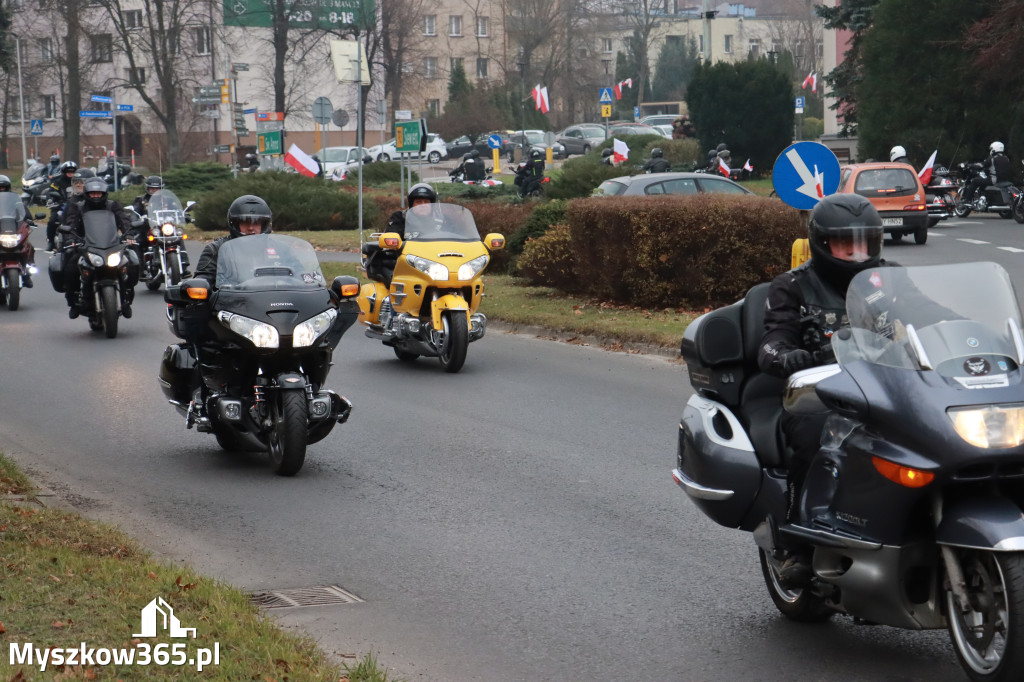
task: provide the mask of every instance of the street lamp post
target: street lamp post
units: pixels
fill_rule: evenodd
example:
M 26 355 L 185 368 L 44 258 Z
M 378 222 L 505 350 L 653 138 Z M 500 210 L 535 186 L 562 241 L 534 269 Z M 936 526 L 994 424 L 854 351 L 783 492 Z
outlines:
M 23 172 L 27 170 L 27 152 L 24 117 L 25 113 L 23 97 L 22 76 L 20 42 L 20 37 L 15 35 L 18 79 L 19 105 L 19 118 L 21 125 L 22 164 Z
M 526 93 L 525 89 L 526 79 L 526 72 L 528 65 L 527 61 L 524 59 L 518 63 L 521 75 L 521 128 L 520 133 L 522 136 L 521 141 L 522 151 L 521 160 L 525 162 L 527 149 L 526 145 L 525 122 L 525 109 Z

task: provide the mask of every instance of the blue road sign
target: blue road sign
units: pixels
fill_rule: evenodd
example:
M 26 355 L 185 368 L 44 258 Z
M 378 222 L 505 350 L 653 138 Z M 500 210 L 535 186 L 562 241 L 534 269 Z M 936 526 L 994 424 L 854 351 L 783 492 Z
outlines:
M 635 105 L 634 110 L 634 120 L 639 122 L 640 118 L 640 107 Z
M 834 153 L 824 145 L 816 142 L 803 141 L 795 143 L 783 151 L 777 158 L 773 168 L 773 186 L 780 199 L 789 205 L 802 210 L 812 210 L 820 199 L 837 191 L 840 180 L 840 164 Z
M 609 88 L 599 88 L 599 104 L 609 104 L 613 102 L 612 92 L 612 88 L 608 87 Z
M 107 96 L 97 95 L 91 95 L 91 101 L 99 103 L 112 103 L 111 97 Z
M 80 118 L 111 118 L 111 112 L 107 111 L 89 110 L 80 110 Z
M 117 111 L 133 111 L 133 105 L 127 104 L 118 104 L 116 107 Z
M 243 109 L 243 114 L 253 114 L 257 113 L 257 108 L 254 107 L 252 108 Z
M 804 97 L 796 97 L 795 100 L 795 108 L 799 109 L 803 109 L 805 106 L 805 101 Z
M 502 145 L 502 140 L 499 135 L 495 134 L 488 137 L 487 142 L 489 148 L 494 149 L 500 149 Z
M 43 124 L 42 120 L 38 119 L 32 119 L 30 126 L 30 131 L 32 135 L 43 135 Z

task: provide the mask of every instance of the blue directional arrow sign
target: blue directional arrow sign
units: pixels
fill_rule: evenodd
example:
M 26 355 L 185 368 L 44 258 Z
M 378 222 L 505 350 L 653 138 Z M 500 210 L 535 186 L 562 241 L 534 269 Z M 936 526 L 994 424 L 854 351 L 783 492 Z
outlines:
M 111 112 L 107 111 L 91 110 L 80 110 L 80 118 L 107 118 L 111 117 Z
M 599 104 L 609 104 L 613 102 L 612 92 L 612 88 L 599 88 Z
M 33 135 L 43 135 L 43 124 L 42 120 L 38 119 L 32 119 L 30 126 L 30 133 Z
M 494 149 L 500 149 L 502 145 L 502 140 L 499 135 L 495 134 L 488 137 L 487 142 L 489 148 Z
M 116 107 L 117 111 L 133 111 L 133 105 L 129 104 L 118 104 Z
M 840 181 L 840 164 L 834 153 L 823 144 L 806 141 L 795 143 L 783 151 L 778 157 L 773 168 L 773 186 L 780 199 L 789 205 L 802 210 L 812 210 L 820 199 L 837 191 Z
M 97 95 L 91 95 L 91 101 L 99 103 L 111 103 L 111 97 L 107 96 Z

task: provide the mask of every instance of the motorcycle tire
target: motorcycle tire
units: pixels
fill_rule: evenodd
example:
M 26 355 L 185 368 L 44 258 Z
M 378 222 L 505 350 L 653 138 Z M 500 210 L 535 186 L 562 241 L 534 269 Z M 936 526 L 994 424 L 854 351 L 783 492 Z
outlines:
M 7 306 L 10 311 L 16 311 L 20 303 L 20 282 L 21 274 L 19 268 L 8 268 L 3 273 L 7 296 Z
M 938 224 L 941 221 L 937 218 L 930 218 L 928 219 L 927 228 L 931 228 Z
M 1003 219 L 1010 219 L 1013 215 L 1013 211 L 1009 210 L 1002 210 L 998 212 L 999 217 Z
M 398 348 L 394 348 L 394 352 L 398 360 L 405 362 L 412 362 L 419 358 L 419 354 L 414 353 L 410 352 L 404 351 Z
M 284 476 L 293 476 L 302 468 L 305 457 L 307 442 L 308 405 L 304 391 L 294 390 L 279 390 L 273 409 L 271 431 L 269 436 L 268 451 L 275 473 Z
M 954 214 L 959 218 L 966 218 L 972 212 L 972 208 L 968 205 L 962 203 L 958 203 L 954 208 Z
M 964 575 L 969 599 L 968 610 L 961 609 L 949 587 L 945 589 L 949 632 L 957 657 L 968 677 L 976 682 L 1007 682 L 1024 679 L 1024 552 L 999 552 L 953 548 L 954 553 Z
M 782 587 L 779 581 L 779 576 L 769 560 L 764 550 L 759 550 L 759 555 L 762 573 L 770 596 L 778 611 L 792 621 L 811 623 L 823 622 L 829 619 L 834 612 L 827 607 L 823 598 L 805 589 L 790 589 Z
M 118 295 L 116 289 L 112 286 L 103 286 L 100 292 L 102 315 L 102 322 L 104 331 L 107 338 L 115 338 L 118 331 L 118 318 L 119 314 Z
M 456 373 L 461 370 L 465 362 L 468 348 L 468 323 L 466 314 L 462 311 L 450 311 L 443 314 L 442 321 L 444 327 L 443 338 L 438 357 L 446 373 Z
M 168 262 L 168 267 L 169 271 L 167 284 L 172 286 L 180 283 L 181 279 L 181 269 L 177 257 L 171 257 Z
M 1013 217 L 1016 222 L 1020 224 L 1024 224 L 1024 199 L 1016 203 L 1013 209 Z

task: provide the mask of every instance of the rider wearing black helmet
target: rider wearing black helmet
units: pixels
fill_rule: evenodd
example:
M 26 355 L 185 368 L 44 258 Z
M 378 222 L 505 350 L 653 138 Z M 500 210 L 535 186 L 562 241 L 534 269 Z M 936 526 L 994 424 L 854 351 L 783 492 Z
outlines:
M 539 188 L 540 183 L 543 177 L 545 167 L 544 154 L 539 149 L 533 148 L 529 153 L 529 159 L 521 168 L 517 173 L 522 179 L 519 183 L 520 189 L 520 196 L 527 196 Z
M 47 205 L 51 211 L 46 233 L 47 239 L 47 250 L 53 251 L 56 232 L 61 220 L 60 209 L 67 199 L 73 176 L 80 169 L 75 161 L 68 161 L 61 164 L 46 191 Z
M 165 187 L 165 184 L 161 176 L 155 175 L 150 175 L 145 180 L 145 193 L 136 197 L 133 201 L 132 208 L 139 214 L 144 216 L 147 211 L 149 200 L 151 196 Z
M 61 165 L 60 158 L 60 154 L 54 153 L 49 160 L 46 171 L 48 177 L 52 178 L 53 176 L 58 174 Z
M 269 234 L 272 230 L 272 220 L 273 214 L 267 203 L 260 197 L 253 195 L 244 195 L 234 199 L 227 212 L 229 234 L 208 244 L 200 255 L 194 277 L 205 278 L 211 286 L 215 286 L 217 273 L 217 260 L 220 247 L 226 241 L 240 237 L 258 234 Z
M 377 243 L 368 242 L 362 246 L 363 261 L 369 278 L 389 284 L 391 280 L 398 255 L 396 251 L 383 251 Z M 407 198 L 408 209 L 422 204 L 437 203 L 437 193 L 429 183 L 421 182 L 410 188 Z M 405 236 L 405 210 L 399 210 L 392 213 L 387 224 L 387 232 L 397 232 L 404 240 Z
M 81 280 L 79 276 L 78 261 L 82 254 L 81 245 L 85 238 L 83 214 L 92 211 L 111 211 L 114 215 L 119 232 L 124 236 L 130 229 L 130 222 L 122 206 L 116 201 L 108 199 L 108 184 L 103 178 L 93 176 L 85 180 L 83 187 L 84 199 L 80 202 L 72 200 L 67 202 L 62 221 L 64 231 L 69 233 L 64 245 L 64 272 L 65 294 L 69 309 L 69 317 L 74 320 L 83 312 L 89 313 L 92 303 L 92 281 Z M 122 295 L 122 313 L 126 319 L 132 316 L 131 304 L 134 298 L 134 287 L 138 280 L 138 261 L 134 251 L 128 249 L 126 253 L 129 259 L 128 276 Z
M 651 151 L 651 158 L 646 162 L 642 168 L 643 171 L 653 173 L 668 172 L 672 165 L 664 158 L 662 149 L 654 147 Z
M 9 177 L 5 175 L 0 175 L 0 192 L 7 192 L 11 191 L 12 186 L 11 181 Z
M 480 151 L 474 148 L 470 153 L 470 159 L 465 164 L 465 178 L 470 181 L 479 182 L 486 179 L 486 172 L 484 167 L 484 163 L 480 160 Z

